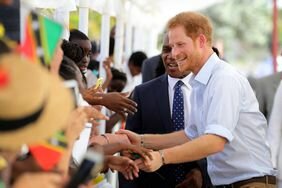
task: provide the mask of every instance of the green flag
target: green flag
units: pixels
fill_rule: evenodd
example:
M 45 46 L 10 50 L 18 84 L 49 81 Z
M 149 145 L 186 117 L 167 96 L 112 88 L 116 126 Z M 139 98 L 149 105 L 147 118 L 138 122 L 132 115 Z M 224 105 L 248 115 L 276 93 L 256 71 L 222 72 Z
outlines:
M 62 25 L 46 17 L 40 16 L 39 15 L 40 31 L 40 36 L 44 53 L 44 60 L 47 65 L 49 65 L 51 61 L 55 51 L 58 43 L 61 37 L 63 30 L 63 29 Z

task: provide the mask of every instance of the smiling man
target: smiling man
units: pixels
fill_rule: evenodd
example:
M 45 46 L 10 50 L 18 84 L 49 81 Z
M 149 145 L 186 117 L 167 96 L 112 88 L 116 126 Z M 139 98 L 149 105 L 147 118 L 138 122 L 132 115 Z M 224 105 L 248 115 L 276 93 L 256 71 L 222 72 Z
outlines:
M 259 112 L 258 103 L 247 79 L 228 64 L 220 59 L 212 50 L 212 27 L 208 18 L 198 13 L 192 12 L 184 12 L 175 16 L 169 21 L 167 26 L 169 39 L 169 43 L 172 49 L 172 57 L 176 59 L 180 71 L 191 71 L 193 75 L 190 81 L 192 87 L 192 91 L 190 100 L 191 104 L 191 114 L 188 121 L 188 125 L 184 131 L 180 131 L 164 135 L 154 135 L 146 134 L 141 136 L 126 130 L 120 130 L 120 133 L 127 134 L 132 143 L 142 145 L 159 151 L 153 152 L 154 160 L 144 162 L 140 160 L 136 161 L 141 169 L 147 171 L 153 171 L 165 164 L 173 164 L 192 161 L 207 157 L 209 175 L 214 186 L 221 188 L 244 188 L 248 187 L 265 188 L 272 188 L 276 187 L 275 172 L 273 169 L 270 158 L 270 150 L 266 144 L 265 139 L 266 127 L 266 121 L 263 115 Z
M 184 84 L 181 87 L 184 98 L 183 105 L 184 118 L 183 120 L 184 126 L 188 124 L 188 120 L 190 109 L 189 99 L 191 91 L 191 87 L 189 84 L 189 80 L 191 76 L 189 76 L 190 71 L 179 71 L 178 66 L 175 60 L 172 56 L 167 34 L 165 34 L 162 49 L 161 56 L 166 72 L 166 74 L 136 87 L 133 93 L 133 99 L 138 105 L 138 111 L 133 116 L 129 116 L 126 123 L 126 129 L 139 133 L 164 134 L 176 131 L 175 123 L 173 120 L 173 105 L 174 93 L 177 82 L 180 81 Z M 164 166 L 155 173 L 150 173 L 140 172 L 140 176 L 136 180 L 125 182 L 121 176 L 120 181 L 120 187 L 123 188 L 146 188 L 155 187 L 170 188 L 176 186 L 187 179 L 186 183 L 196 182 L 193 187 L 196 188 L 201 188 L 203 183 L 201 173 L 196 162 L 189 162 L 191 163 L 176 164 Z M 184 177 L 188 174 L 188 178 Z M 184 130 L 184 127 L 180 128 Z

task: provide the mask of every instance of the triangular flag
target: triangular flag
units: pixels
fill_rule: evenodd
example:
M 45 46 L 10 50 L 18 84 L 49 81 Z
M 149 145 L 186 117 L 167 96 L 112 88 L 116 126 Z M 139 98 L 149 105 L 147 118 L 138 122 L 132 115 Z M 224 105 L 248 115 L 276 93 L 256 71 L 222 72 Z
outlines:
M 36 50 L 37 48 L 36 40 L 34 35 L 32 23 L 32 19 L 30 15 L 28 16 L 27 16 L 25 24 L 25 34 L 23 43 L 20 46 L 20 51 L 26 58 L 30 59 L 30 61 L 34 63 L 38 63 L 39 61 Z
M 40 35 L 44 52 L 44 59 L 47 64 L 50 64 L 58 43 L 61 37 L 63 30 L 63 29 L 62 25 L 50 19 L 41 16 L 39 19 L 40 23 L 40 27 L 41 35 Z
M 47 171 L 54 169 L 54 168 L 58 163 L 63 153 L 67 147 L 67 140 L 64 134 L 64 132 L 60 131 L 56 133 L 50 138 L 45 142 L 34 144 L 29 145 L 29 150 L 39 166 L 44 170 Z
M 58 43 L 61 37 L 63 30 L 62 25 L 46 17 L 39 15 L 32 11 L 27 17 L 25 27 L 25 38 L 23 43 L 20 48 L 21 53 L 31 60 L 33 62 L 40 62 L 44 65 L 49 66 L 53 57 L 55 51 Z
M 37 163 L 43 170 L 48 171 L 52 170 L 58 163 L 61 158 L 63 151 L 64 150 L 58 150 L 58 149 L 46 144 L 39 144 L 37 145 L 31 145 L 29 146 L 29 150 Z

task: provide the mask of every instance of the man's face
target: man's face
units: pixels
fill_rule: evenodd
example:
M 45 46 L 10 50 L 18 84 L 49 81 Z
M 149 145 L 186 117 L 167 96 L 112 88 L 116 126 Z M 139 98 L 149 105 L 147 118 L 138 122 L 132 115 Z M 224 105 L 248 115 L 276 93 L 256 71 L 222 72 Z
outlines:
M 82 48 L 84 52 L 84 56 L 80 62 L 78 63 L 77 64 L 81 72 L 85 73 L 87 70 L 88 65 L 90 61 L 91 51 L 91 42 L 88 40 L 79 40 L 78 39 L 71 41 L 71 42 L 75 43 L 81 47 Z
M 163 62 L 165 68 L 168 75 L 175 78 L 180 78 L 184 77 L 189 74 L 188 73 L 187 71 L 183 72 L 182 72 L 179 70 L 178 65 L 175 60 L 176 59 L 172 57 L 171 51 L 171 47 L 169 46 L 168 37 L 166 36 L 163 43 L 162 51 L 161 55 Z
M 198 45 L 198 38 L 194 39 L 196 40 L 194 41 L 189 37 L 186 34 L 183 26 L 176 26 L 176 27 L 169 29 L 168 35 L 169 39 L 169 46 L 171 46 L 172 50 L 172 58 L 174 58 L 177 63 L 179 67 L 180 71 L 190 71 L 195 72 L 197 69 L 199 65 L 200 57 L 200 53 Z

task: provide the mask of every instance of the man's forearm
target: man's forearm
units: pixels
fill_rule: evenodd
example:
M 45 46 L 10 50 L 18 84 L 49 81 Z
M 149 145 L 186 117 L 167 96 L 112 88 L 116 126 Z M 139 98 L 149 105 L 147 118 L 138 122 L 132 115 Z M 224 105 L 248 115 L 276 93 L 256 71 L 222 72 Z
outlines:
M 167 134 L 149 134 L 141 135 L 141 145 L 146 148 L 157 150 L 168 148 L 183 144 L 184 143 L 189 141 L 189 139 L 184 132 L 185 131 L 178 131 L 176 132 L 175 132 Z
M 224 145 L 228 142 L 225 138 L 215 135 L 205 135 L 196 139 L 181 145 L 163 150 L 164 160 L 165 164 L 174 164 L 186 162 L 195 161 L 206 157 L 212 154 L 220 152 L 224 149 Z M 176 140 L 179 138 L 175 138 Z

